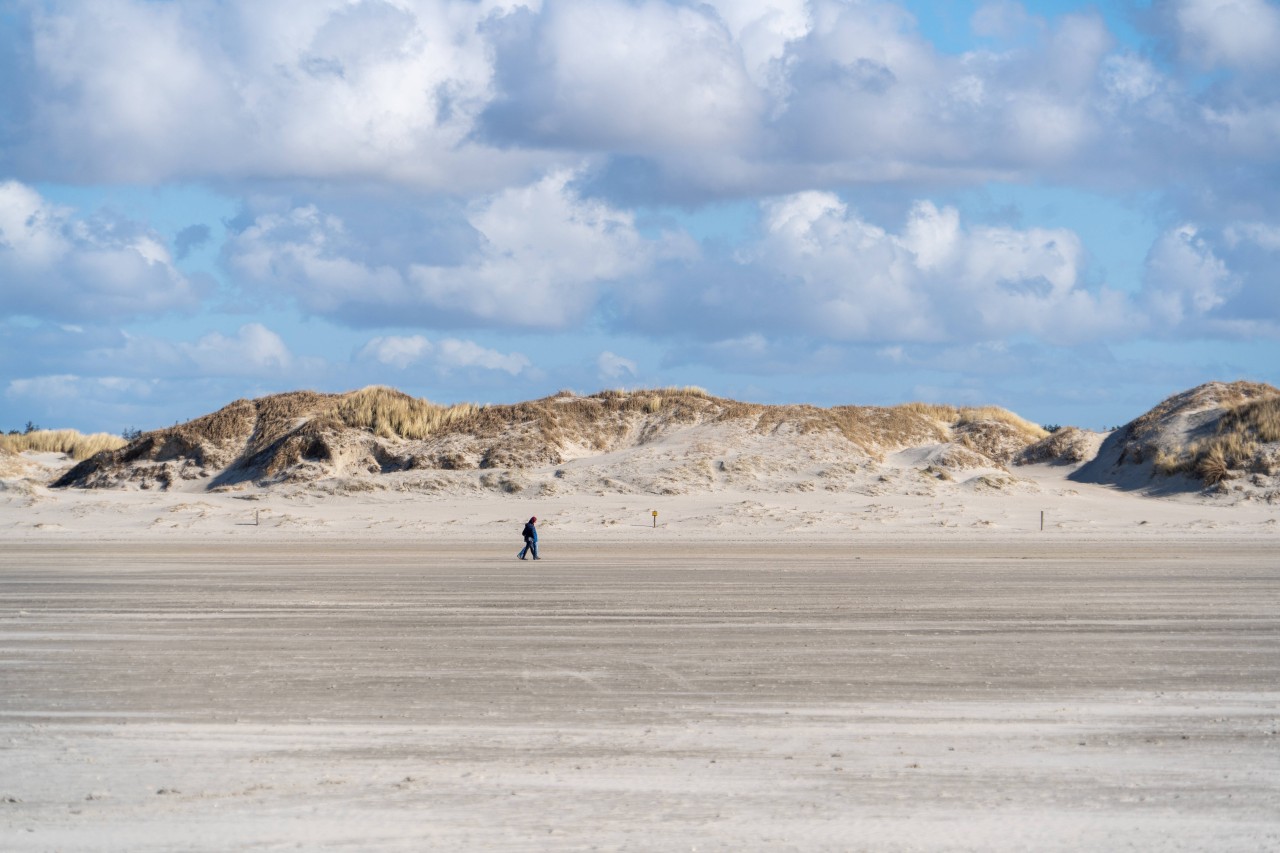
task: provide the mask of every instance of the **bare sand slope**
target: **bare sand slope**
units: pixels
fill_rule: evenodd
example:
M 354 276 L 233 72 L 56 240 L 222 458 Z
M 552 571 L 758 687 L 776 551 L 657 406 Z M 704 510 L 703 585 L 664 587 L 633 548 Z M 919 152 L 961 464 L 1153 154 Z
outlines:
M 902 537 L 902 544 L 851 549 L 808 541 L 734 548 L 705 543 L 561 546 L 542 563 L 519 563 L 495 546 L 181 543 L 7 544 L 0 555 L 0 846 L 9 851 L 309 849 L 900 850 L 1280 850 L 1280 573 L 1270 540 L 1157 542 L 943 541 Z
M 0 542 L 171 541 L 259 544 L 324 540 L 412 544 L 416 540 L 501 541 L 519 548 L 522 522 L 536 514 L 549 540 L 617 547 L 628 541 L 785 541 L 795 536 L 846 541 L 927 537 L 931 539 L 1062 538 L 1115 541 L 1157 541 L 1188 537 L 1277 540 L 1280 535 L 1280 502 L 1238 497 L 1218 498 L 1189 494 L 1163 500 L 1100 484 L 1071 482 L 1072 466 L 1026 465 L 1007 471 L 980 468 L 940 479 L 929 471 L 930 447 L 890 454 L 875 468 L 827 466 L 806 480 L 808 491 L 771 492 L 746 476 L 740 458 L 713 472 L 716 482 L 703 491 L 678 494 L 600 492 L 542 493 L 532 488 L 518 494 L 489 491 L 432 492 L 377 490 L 338 495 L 253 489 L 238 493 L 79 489 L 52 489 L 28 479 L 0 479 Z M 675 443 L 635 470 L 640 473 L 678 464 L 686 452 Z M 652 526 L 654 509 L 660 512 L 656 531 Z

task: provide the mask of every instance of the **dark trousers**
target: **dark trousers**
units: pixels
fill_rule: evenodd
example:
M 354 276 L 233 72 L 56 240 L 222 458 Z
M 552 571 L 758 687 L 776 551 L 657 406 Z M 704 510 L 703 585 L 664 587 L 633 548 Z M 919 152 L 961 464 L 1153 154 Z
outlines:
M 534 559 L 539 559 L 537 547 L 537 541 L 533 539 L 526 539 L 525 548 L 520 551 L 518 555 L 521 559 L 524 559 L 527 553 L 531 551 Z

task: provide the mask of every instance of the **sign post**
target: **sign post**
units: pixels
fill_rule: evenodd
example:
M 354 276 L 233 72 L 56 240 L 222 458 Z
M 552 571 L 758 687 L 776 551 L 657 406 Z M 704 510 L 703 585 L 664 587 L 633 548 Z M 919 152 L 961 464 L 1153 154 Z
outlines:
M 656 521 L 659 514 L 657 510 L 653 510 L 651 514 L 652 514 L 653 518 L 653 526 L 656 530 Z

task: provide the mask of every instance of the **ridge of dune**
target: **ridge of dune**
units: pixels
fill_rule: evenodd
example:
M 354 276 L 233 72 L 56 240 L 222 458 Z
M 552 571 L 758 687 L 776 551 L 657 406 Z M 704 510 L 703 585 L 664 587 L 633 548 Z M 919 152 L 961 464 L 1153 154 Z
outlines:
M 391 488 L 429 491 L 582 492 L 673 494 L 732 486 L 763 491 L 806 491 L 859 478 L 901 451 L 914 450 L 925 476 L 949 480 L 964 470 L 1007 472 L 1007 464 L 1045 431 L 1009 412 L 993 407 L 968 409 L 916 403 L 892 407 L 765 405 L 718 398 L 696 389 L 608 391 L 583 397 L 569 392 L 518 404 L 443 407 L 389 388 L 372 387 L 340 395 L 300 391 L 235 402 L 213 413 L 176 426 L 144 433 L 124 447 L 95 455 L 59 477 L 54 487 L 167 489 L 197 491 L 298 487 L 333 493 Z
M 105 450 L 56 475 L 54 488 L 220 492 L 251 490 L 328 495 L 386 491 L 462 496 L 492 493 L 529 496 L 631 494 L 665 495 L 727 493 L 791 494 L 816 491 L 919 494 L 957 490 L 1034 491 L 1034 466 L 1058 467 L 1069 480 L 1155 496 L 1198 495 L 1220 499 L 1280 502 L 1280 389 L 1261 382 L 1211 382 L 1172 396 L 1110 434 L 1065 427 L 1050 433 L 1005 410 L 913 403 L 890 407 L 769 405 L 718 398 L 698 389 L 678 388 L 557 395 L 514 404 L 442 406 L 380 385 L 346 393 L 289 392 L 235 402 L 186 423 L 141 434 L 121 448 Z M 3 463 L 16 472 L 23 463 L 16 455 Z
M 1210 382 L 1171 396 L 1144 414 L 1106 436 L 1094 454 L 1071 476 L 1072 480 L 1158 495 L 1197 491 L 1237 499 L 1263 499 L 1270 503 L 1280 502 L 1280 389 L 1265 383 L 1239 381 L 1234 383 Z M 1024 458 L 1043 452 L 1048 439 L 1023 451 Z

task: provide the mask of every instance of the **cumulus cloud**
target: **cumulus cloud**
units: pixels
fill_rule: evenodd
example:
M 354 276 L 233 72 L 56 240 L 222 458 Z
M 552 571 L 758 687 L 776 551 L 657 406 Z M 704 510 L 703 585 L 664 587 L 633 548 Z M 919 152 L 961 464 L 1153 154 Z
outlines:
M 52 158 L 51 171 L 101 179 L 151 181 L 198 176 L 233 177 L 265 174 L 320 177 L 373 175 L 450 188 L 496 186 L 543 158 L 519 151 L 500 151 L 465 142 L 490 94 L 493 62 L 480 25 L 505 14 L 513 4 L 490 0 L 472 3 L 407 2 L 294 3 L 283 0 L 241 0 L 163 4 L 132 0 L 90 4 L 56 0 L 29 7 L 33 35 L 31 94 L 32 128 L 39 141 L 23 153 L 25 166 L 41 172 Z
M 571 185 L 572 171 L 556 171 L 533 184 L 514 188 L 477 200 L 462 213 L 474 249 L 447 264 L 398 253 L 379 253 L 348 238 L 346 222 L 313 206 L 260 214 L 230 240 L 223 254 L 231 271 L 243 280 L 290 294 L 306 311 L 355 325 L 385 322 L 442 326 L 479 324 L 544 329 L 564 328 L 582 320 L 594 309 L 601 288 L 647 269 L 655 258 L 687 249 L 677 240 L 647 240 L 637 231 L 632 214 L 578 195 Z
M 253 322 L 241 325 L 231 336 L 213 330 L 193 341 L 172 340 L 128 332 L 119 332 L 119 340 L 87 347 L 80 363 L 81 369 L 87 372 L 97 365 L 112 365 L 113 370 L 135 376 L 178 378 L 183 376 L 283 378 L 302 365 L 279 335 L 260 323 Z
M 610 351 L 604 351 L 599 354 L 596 361 L 597 371 L 600 378 L 606 381 L 615 381 L 626 378 L 633 378 L 637 375 L 638 367 L 635 361 L 618 355 Z
M 974 13 L 971 20 L 971 26 L 975 34 L 983 37 L 1010 40 L 1016 39 L 1028 33 L 1040 34 L 1046 26 L 1044 20 L 1028 13 L 1023 5 L 1013 0 L 989 0 L 980 5 Z
M 1280 224 L 1263 221 L 1235 222 L 1220 230 L 1187 225 L 1167 232 L 1151 251 L 1147 287 L 1158 304 L 1181 309 L 1194 318 L 1185 325 L 1184 331 L 1239 340 L 1280 337 L 1280 290 L 1275 287 L 1275 271 L 1280 262 Z
M 236 375 L 244 373 L 259 374 L 275 370 L 287 370 L 292 366 L 293 356 L 279 335 L 259 323 L 249 323 L 240 327 L 235 336 L 230 337 L 214 332 L 204 336 L 195 343 L 181 346 L 180 350 L 193 360 L 201 372 L 213 375 Z
M 675 279 L 657 294 L 630 298 L 625 322 L 651 330 L 672 324 L 700 337 L 751 340 L 751 335 L 808 334 L 839 342 L 940 341 L 1034 334 L 1058 343 L 1131 333 L 1137 317 L 1121 292 L 1087 285 L 1085 252 L 1078 235 L 1066 229 L 965 226 L 957 210 L 922 201 L 914 205 L 900 231 L 893 233 L 862 218 L 833 193 L 809 191 L 764 202 L 759 239 L 738 248 L 732 258 L 719 259 L 695 270 L 702 286 Z
M 1237 222 L 1230 225 L 1225 229 L 1224 236 L 1229 246 L 1234 247 L 1244 244 L 1251 244 L 1270 252 L 1280 252 L 1280 224 L 1274 224 L 1262 222 Z
M 776 100 L 786 96 L 786 62 L 788 46 L 802 37 L 813 27 L 813 7 L 805 0 L 712 0 L 706 6 L 714 8 L 740 51 L 744 71 L 759 88 L 767 92 Z
M 430 365 L 443 374 L 456 370 L 475 369 L 505 372 L 515 377 L 533 366 L 531 362 L 524 354 L 514 352 L 505 354 L 482 346 L 473 341 L 447 338 L 434 343 L 422 335 L 407 336 L 378 336 L 367 342 L 357 353 L 357 359 L 373 361 L 403 370 L 411 366 L 421 364 Z
M 111 376 L 88 377 L 72 374 L 55 374 L 10 380 L 6 387 L 5 394 L 8 399 L 73 402 L 77 400 L 117 399 L 122 396 L 137 399 L 149 398 L 157 381 L 129 377 Z
M 759 88 L 751 81 L 731 33 L 711 8 L 649 0 L 602 0 L 590 3 L 550 2 L 539 15 L 514 16 L 501 31 L 503 49 L 498 55 L 499 81 L 503 94 L 487 111 L 485 121 L 491 133 L 507 142 L 536 142 L 574 148 L 597 147 L 643 152 L 675 148 L 720 150 L 739 147 L 754 129 L 764 101 Z
M 1195 226 L 1184 225 L 1163 234 L 1148 254 L 1144 292 L 1148 307 L 1154 317 L 1170 329 L 1177 328 L 1190 319 L 1205 315 L 1222 305 L 1238 285 L 1224 262 L 1217 257 L 1209 243 L 1199 235 Z
M 434 347 L 428 339 L 420 335 L 412 336 L 380 336 L 372 339 L 358 352 L 357 357 L 363 359 L 370 359 L 385 365 L 403 369 L 426 358 L 434 351 Z
M 103 215 L 85 218 L 72 209 L 49 202 L 34 189 L 17 181 L 0 182 L 0 290 L 8 313 L 63 320 L 106 320 L 153 315 L 194 308 L 205 289 L 204 283 L 190 279 L 176 267 L 164 242 L 152 231 L 129 221 Z
M 698 4 L 661 0 L 431 2 L 414 0 L 297 4 L 284 0 L 51 2 L 23 6 L 34 39 L 8 90 L 27 93 L 11 112 L 21 124 L 0 154 L 0 167 L 26 179 L 140 181 L 227 179 L 370 181 L 457 193 L 493 192 L 587 158 L 602 162 L 602 186 L 662 201 L 701 199 L 728 194 L 790 192 L 831 182 L 895 182 L 937 178 L 968 182 L 1008 177 L 1151 177 L 1211 173 L 1223 122 L 1260 140 L 1245 150 L 1255 164 L 1276 138 L 1275 93 L 1262 88 L 1240 98 L 1174 85 L 1152 66 L 1119 58 L 1101 17 L 1090 13 L 1044 18 L 1006 0 L 981 5 L 972 25 L 996 43 L 959 55 L 939 52 L 921 34 L 911 13 L 897 3 L 830 0 L 727 0 Z M 1268 0 L 1178 0 L 1163 7 L 1181 57 L 1243 70 L 1274 68 L 1280 13 Z M 1166 148 L 1158 158 L 1141 156 L 1147 145 Z
M 1205 66 L 1227 65 L 1248 68 L 1273 68 L 1280 64 L 1280 53 L 1276 50 L 1280 41 L 1280 8 L 1266 0 L 1177 0 L 1172 5 L 1172 13 L 1178 27 L 1181 50 L 1186 57 Z

